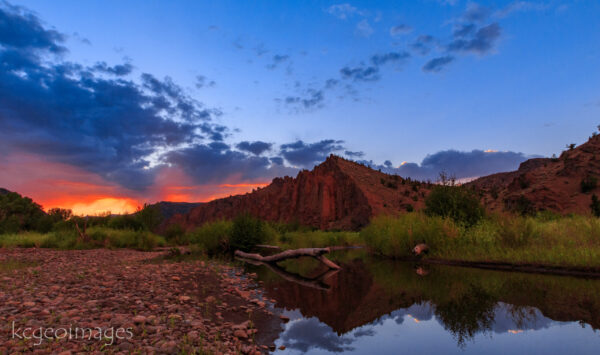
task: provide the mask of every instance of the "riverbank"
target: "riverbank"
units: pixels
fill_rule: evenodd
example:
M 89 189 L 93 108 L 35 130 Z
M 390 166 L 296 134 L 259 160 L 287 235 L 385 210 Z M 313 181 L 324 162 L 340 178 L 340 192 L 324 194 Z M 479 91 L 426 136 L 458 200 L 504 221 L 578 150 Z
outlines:
M 97 249 L 64 251 L 34 248 L 0 249 L 0 353 L 28 352 L 53 353 L 68 352 L 153 353 L 267 353 L 281 328 L 281 318 L 272 312 L 269 301 L 261 299 L 256 283 L 239 269 L 221 262 L 195 259 L 183 262 L 174 262 L 165 258 L 168 252 L 143 252 L 125 249 L 119 250 Z M 48 337 L 37 335 L 34 329 L 48 331 Z M 63 328 L 71 332 L 71 339 L 64 333 Z M 83 330 L 90 331 L 82 336 Z

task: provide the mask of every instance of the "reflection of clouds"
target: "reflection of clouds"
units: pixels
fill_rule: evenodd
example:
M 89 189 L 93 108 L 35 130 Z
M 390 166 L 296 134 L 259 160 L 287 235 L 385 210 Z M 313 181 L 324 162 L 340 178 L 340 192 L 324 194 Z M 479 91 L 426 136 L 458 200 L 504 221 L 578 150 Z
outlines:
M 357 338 L 365 336 L 374 336 L 376 333 L 373 327 L 361 327 L 361 328 L 353 333 L 354 337 Z
M 306 352 L 312 348 L 320 348 L 332 352 L 341 352 L 355 350 L 350 345 L 355 340 L 350 337 L 344 336 L 339 336 L 334 332 L 332 328 L 320 322 L 316 317 L 305 319 L 301 319 L 297 321 L 291 322 L 281 337 L 286 347 L 298 350 L 302 352 Z
M 434 320 L 443 327 L 445 326 L 442 320 L 435 314 L 436 306 L 430 302 L 423 302 L 414 304 L 407 308 L 398 309 L 369 323 L 357 328 L 346 334 L 339 336 L 327 324 L 320 322 L 317 317 L 303 318 L 297 310 L 286 312 L 293 320 L 289 323 L 280 338 L 287 348 L 297 350 L 303 353 L 308 352 L 312 349 L 333 352 L 355 351 L 361 348 L 359 338 L 377 336 L 382 329 L 378 326 L 390 326 L 394 323 L 383 324 L 390 320 L 401 326 L 408 317 L 420 321 L 427 321 Z M 478 329 L 473 333 L 484 333 L 488 330 L 498 334 L 508 333 L 517 334 L 525 330 L 534 330 L 547 329 L 556 322 L 544 316 L 538 308 L 517 306 L 500 302 L 493 307 L 491 323 L 489 327 Z
M 492 330 L 498 334 L 507 332 L 515 334 L 520 333 L 519 330 L 536 330 L 549 328 L 555 322 L 543 315 L 539 309 L 532 307 L 521 307 L 499 302 L 494 311 L 494 323 L 492 326 Z
M 399 309 L 390 313 L 389 318 L 393 319 L 397 324 L 402 324 L 406 316 L 410 316 L 420 321 L 427 321 L 432 319 L 434 314 L 435 309 L 433 305 L 427 302 L 423 303 L 415 304 L 407 308 Z

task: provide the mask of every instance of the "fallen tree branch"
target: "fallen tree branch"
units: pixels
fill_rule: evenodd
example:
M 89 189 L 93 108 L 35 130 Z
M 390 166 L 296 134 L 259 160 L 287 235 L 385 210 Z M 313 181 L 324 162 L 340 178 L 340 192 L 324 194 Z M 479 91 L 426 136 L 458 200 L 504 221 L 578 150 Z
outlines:
M 315 258 L 331 269 L 340 269 L 342 268 L 322 255 L 330 252 L 330 248 L 301 248 L 299 249 L 294 249 L 283 251 L 283 252 L 268 256 L 264 256 L 254 253 L 248 253 L 238 250 L 235 251 L 235 255 L 243 258 L 255 260 L 267 263 L 275 263 L 287 259 L 307 256 Z
M 263 262 L 251 259 L 247 259 L 242 257 L 235 258 L 254 265 L 263 265 L 270 269 L 273 272 L 281 277 L 285 280 L 290 282 L 299 284 L 303 286 L 313 288 L 324 291 L 330 291 L 330 286 L 326 283 L 324 281 L 333 275 L 340 271 L 339 269 L 333 270 L 329 270 L 316 277 L 312 278 L 308 278 L 298 274 L 289 272 L 281 267 L 274 263 Z

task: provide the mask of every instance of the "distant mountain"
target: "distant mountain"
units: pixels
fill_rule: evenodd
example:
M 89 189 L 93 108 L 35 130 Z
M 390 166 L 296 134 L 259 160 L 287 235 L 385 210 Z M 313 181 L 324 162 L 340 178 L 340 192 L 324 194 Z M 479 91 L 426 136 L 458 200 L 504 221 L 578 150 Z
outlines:
M 7 194 L 11 192 L 11 191 L 8 190 L 3 188 L 0 188 L 0 195 Z
M 544 210 L 549 210 L 561 213 L 590 213 L 591 194 L 600 194 L 598 177 L 600 179 L 600 136 L 596 135 L 591 137 L 586 143 L 563 152 L 558 158 L 538 158 L 528 160 L 522 163 L 517 171 L 495 174 L 479 178 L 466 184 L 480 193 L 483 201 L 487 208 L 492 211 L 513 210 L 529 212 Z
M 203 204 L 201 203 L 175 202 L 161 201 L 155 204 L 154 205 L 159 207 L 162 217 L 167 220 L 178 214 L 186 214 L 194 208 Z
M 265 220 L 296 222 L 322 229 L 334 229 L 355 230 L 365 226 L 374 215 L 399 213 L 404 211 L 423 208 L 425 199 L 432 185 L 383 173 L 340 157 L 332 155 L 311 171 L 301 171 L 296 178 L 287 177 L 274 179 L 270 185 L 250 193 L 216 200 L 202 204 L 192 209 L 188 214 L 175 216 L 167 223 L 178 223 L 189 229 L 213 220 L 233 217 L 246 211 Z

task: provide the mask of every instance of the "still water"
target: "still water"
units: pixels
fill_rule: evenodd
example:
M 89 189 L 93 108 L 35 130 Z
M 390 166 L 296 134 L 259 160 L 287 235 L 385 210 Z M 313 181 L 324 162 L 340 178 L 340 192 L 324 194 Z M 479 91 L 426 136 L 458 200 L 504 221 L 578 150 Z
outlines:
M 328 272 L 317 262 L 307 257 L 280 263 L 281 268 L 246 264 L 247 271 L 257 273 L 259 280 L 264 282 L 265 297 L 275 301 L 275 306 L 290 319 L 276 341 L 277 348 L 284 344 L 285 348 L 275 353 L 304 354 L 356 353 L 362 354 L 600 354 L 600 280 L 484 270 L 381 260 L 357 250 L 333 253 L 328 257 L 342 266 L 342 271 Z

